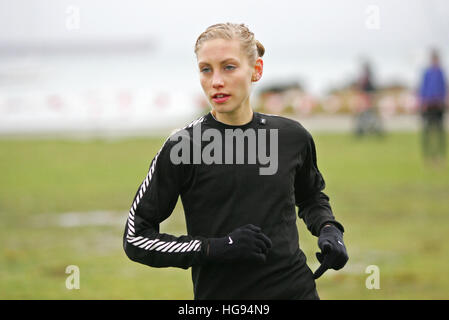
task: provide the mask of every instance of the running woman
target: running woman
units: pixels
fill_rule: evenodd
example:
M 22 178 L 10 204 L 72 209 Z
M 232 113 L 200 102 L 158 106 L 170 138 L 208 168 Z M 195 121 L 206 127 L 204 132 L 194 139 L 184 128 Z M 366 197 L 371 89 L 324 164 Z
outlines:
M 343 240 L 344 227 L 335 220 L 327 195 L 323 192 L 325 182 L 318 168 L 313 138 L 301 124 L 288 118 L 254 112 L 249 104 L 252 84 L 260 80 L 263 73 L 263 57 L 265 49 L 244 24 L 223 23 L 210 26 L 197 39 L 195 47 L 201 86 L 211 106 L 211 111 L 170 136 L 153 159 L 147 175 L 138 189 L 129 212 L 123 239 L 124 250 L 131 260 L 153 267 L 168 267 L 191 268 L 195 299 L 319 299 L 314 281 L 328 269 L 340 269 L 346 264 L 348 257 Z M 305 256 L 299 245 L 295 206 L 310 232 L 318 238 L 320 268 L 313 273 L 307 265 Z M 180 195 L 183 205 L 188 235 L 176 236 L 160 232 L 160 224 L 171 215 Z

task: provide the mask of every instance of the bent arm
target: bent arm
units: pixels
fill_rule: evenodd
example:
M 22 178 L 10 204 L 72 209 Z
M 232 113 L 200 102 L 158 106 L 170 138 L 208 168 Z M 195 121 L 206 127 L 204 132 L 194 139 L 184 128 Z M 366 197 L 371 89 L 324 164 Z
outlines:
M 308 132 L 308 141 L 301 155 L 302 159 L 302 165 L 297 168 L 295 179 L 295 194 L 296 204 L 299 209 L 298 214 L 301 219 L 303 219 L 309 231 L 315 236 L 319 236 L 322 227 L 327 223 L 334 224 L 344 233 L 344 228 L 340 223 L 336 221 L 329 202 L 329 197 L 323 191 L 325 187 L 325 182 L 317 166 L 316 151 L 314 142 L 312 137 Z
M 126 254 L 133 261 L 154 267 L 177 267 L 185 269 L 193 265 L 201 263 L 206 240 L 201 237 L 193 237 L 188 235 L 176 236 L 159 232 L 159 224 L 170 216 L 176 204 L 183 185 L 183 165 L 174 165 L 170 160 L 170 147 L 171 143 L 168 139 L 152 162 L 147 175 L 137 191 L 128 215 L 123 238 L 123 247 Z

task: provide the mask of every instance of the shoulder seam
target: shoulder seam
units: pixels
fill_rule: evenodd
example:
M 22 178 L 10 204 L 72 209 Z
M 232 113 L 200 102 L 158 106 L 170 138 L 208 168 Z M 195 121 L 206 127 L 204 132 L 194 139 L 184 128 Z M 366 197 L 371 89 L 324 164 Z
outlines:
M 206 116 L 204 115 L 194 120 L 185 126 L 181 128 L 177 129 L 174 130 L 169 136 L 166 141 L 170 139 L 170 137 L 171 137 L 180 131 L 193 127 L 200 123 L 204 121 Z M 164 143 L 165 145 L 165 142 Z

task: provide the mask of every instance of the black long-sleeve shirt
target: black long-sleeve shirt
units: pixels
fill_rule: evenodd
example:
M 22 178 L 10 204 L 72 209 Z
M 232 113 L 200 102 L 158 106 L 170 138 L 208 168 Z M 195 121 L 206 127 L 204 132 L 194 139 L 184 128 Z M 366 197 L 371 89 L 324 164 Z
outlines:
M 209 113 L 193 122 L 168 138 L 151 163 L 149 171 L 135 195 L 126 224 L 123 243 L 125 252 L 131 260 L 154 267 L 178 267 L 186 269 L 191 267 L 195 299 L 286 299 L 295 296 L 301 285 L 301 269 L 306 263 L 305 256 L 299 247 L 295 205 L 299 207 L 298 216 L 303 219 L 312 235 L 318 236 L 323 223 L 331 222 L 343 229 L 333 216 L 328 197 L 322 192 L 326 184 L 317 166 L 315 146 L 311 134 L 296 121 L 282 117 L 254 112 L 252 120 L 247 124 L 239 126 L 228 125 L 218 121 Z M 205 249 L 208 239 L 221 237 L 246 224 L 258 225 L 272 241 L 272 247 L 268 254 L 266 262 L 262 264 L 241 263 L 237 261 L 232 264 L 215 264 L 204 261 Z M 226 144 L 223 138 L 222 161 L 210 162 L 195 160 L 194 150 L 203 150 L 213 138 L 198 140 L 198 133 L 202 134 L 209 129 L 216 129 L 224 138 L 229 130 L 245 132 L 254 131 L 258 144 L 263 138 L 256 133 L 265 130 L 267 146 L 265 156 L 270 154 L 270 145 L 276 142 L 270 132 L 277 131 L 277 164 L 272 166 L 271 174 L 261 174 L 261 168 L 270 166 L 258 155 L 256 163 L 250 161 L 251 155 L 247 153 L 248 143 L 244 144 L 244 164 L 236 164 L 237 142 L 234 146 L 234 157 L 230 163 L 225 160 Z M 171 215 L 180 195 L 184 206 L 187 234 L 179 237 L 159 232 L 159 224 Z M 180 141 L 189 141 L 190 152 L 183 162 L 173 161 L 175 155 L 180 155 Z

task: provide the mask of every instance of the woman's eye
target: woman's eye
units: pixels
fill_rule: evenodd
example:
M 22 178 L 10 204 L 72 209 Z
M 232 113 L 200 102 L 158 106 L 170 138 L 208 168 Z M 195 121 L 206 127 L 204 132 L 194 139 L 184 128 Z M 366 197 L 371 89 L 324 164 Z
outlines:
M 236 69 L 235 68 L 235 66 L 229 65 L 225 67 L 225 69 L 230 70 Z
M 201 69 L 200 68 L 200 72 L 209 72 L 210 70 L 210 68 L 206 67 L 205 67 Z

